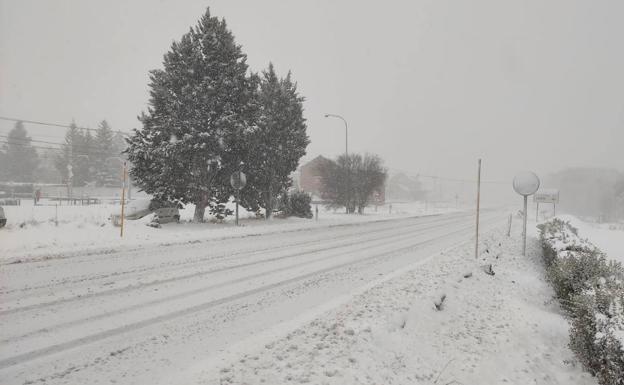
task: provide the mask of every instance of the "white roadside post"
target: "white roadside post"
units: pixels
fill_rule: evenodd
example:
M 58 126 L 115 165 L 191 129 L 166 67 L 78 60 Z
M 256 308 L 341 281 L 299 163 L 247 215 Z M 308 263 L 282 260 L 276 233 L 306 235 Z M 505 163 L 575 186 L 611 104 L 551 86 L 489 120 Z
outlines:
M 125 186 L 127 175 L 127 166 L 125 161 L 123 162 L 122 177 L 122 182 L 121 203 L 121 218 L 120 237 L 124 238 L 123 237 L 124 233 L 124 226 L 125 206 L 125 199 L 126 199 L 125 195 L 126 185 Z
M 525 171 L 516 175 L 513 180 L 513 188 L 518 194 L 523 196 L 524 203 L 523 216 L 523 246 L 522 253 L 524 257 L 526 254 L 526 247 L 527 225 L 527 214 L 528 196 L 533 194 L 539 189 L 540 181 L 535 173 L 529 171 Z
M 239 210 L 240 190 L 245 187 L 246 183 L 246 175 L 240 170 L 233 173 L 230 178 L 230 183 L 233 188 L 237 190 L 236 202 L 235 221 L 236 226 L 239 226 Z
M 476 228 L 475 251 L 475 259 L 478 259 L 478 253 L 479 231 L 479 225 L 480 203 L 480 194 L 481 172 L 481 164 L 482 160 L 478 158 L 478 170 L 477 187 L 477 191 L 476 214 Z

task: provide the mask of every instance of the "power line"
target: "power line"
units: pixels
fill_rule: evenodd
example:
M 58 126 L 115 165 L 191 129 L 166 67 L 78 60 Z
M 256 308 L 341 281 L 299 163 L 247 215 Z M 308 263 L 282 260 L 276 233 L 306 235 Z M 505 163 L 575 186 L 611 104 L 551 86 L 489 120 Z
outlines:
M 19 139 L 21 140 L 17 140 L 17 142 L 29 142 L 27 141 L 34 142 L 48 144 L 63 146 L 64 145 L 68 145 L 68 143 L 58 142 L 53 142 L 37 140 L 31 139 L 23 140 Z M 97 151 L 99 151 L 99 147 L 95 145 L 76 144 L 75 147 L 81 148 L 85 148 Z M 12 139 L 8 136 L 4 135 L 0 135 L 0 138 L 5 138 Z M 20 144 L 15 142 L 14 142 L 14 144 Z
M 8 117 L 0 116 L 0 120 L 11 121 L 16 122 L 20 122 L 39 125 L 54 127 L 61 128 L 75 128 L 93 131 L 97 132 L 97 129 L 86 127 L 79 126 L 75 125 L 74 126 L 70 125 L 65 125 L 56 123 L 52 123 L 23 119 L 19 119 Z M 129 133 L 124 132 L 117 130 L 113 132 L 117 132 L 128 137 Z
M 20 143 L 9 143 L 8 141 L 0 140 L 0 144 L 14 145 L 22 147 L 30 147 L 38 149 L 47 150 L 57 151 L 57 152 L 61 153 L 65 152 L 65 149 L 56 147 L 49 147 L 33 145 L 26 144 Z M 75 155 L 84 155 L 88 156 L 93 154 L 86 152 L 81 152 L 73 151 L 74 156 Z M 116 156 L 118 157 L 122 155 L 119 153 L 103 153 L 106 155 Z

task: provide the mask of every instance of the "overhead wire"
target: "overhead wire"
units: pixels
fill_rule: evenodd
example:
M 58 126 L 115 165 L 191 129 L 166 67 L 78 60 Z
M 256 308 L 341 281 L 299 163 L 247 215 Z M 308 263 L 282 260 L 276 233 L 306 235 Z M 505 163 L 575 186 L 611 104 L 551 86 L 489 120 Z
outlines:
M 0 120 L 10 121 L 15 122 L 20 122 L 24 123 L 40 125 L 52 127 L 63 128 L 74 128 L 92 131 L 96 132 L 98 129 L 88 127 L 73 125 L 67 125 L 55 123 L 45 122 L 25 119 L 21 119 L 3 116 L 0 116 Z M 124 131 L 118 130 L 113 130 L 114 132 L 118 132 L 123 135 L 130 135 L 130 133 Z

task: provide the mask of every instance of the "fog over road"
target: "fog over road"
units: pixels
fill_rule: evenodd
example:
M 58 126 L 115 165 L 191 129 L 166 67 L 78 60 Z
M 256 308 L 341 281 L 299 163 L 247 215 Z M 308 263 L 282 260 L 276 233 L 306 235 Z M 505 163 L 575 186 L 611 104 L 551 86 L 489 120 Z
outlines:
M 319 228 L 197 243 L 5 265 L 0 265 L 0 384 L 21 384 L 34 382 L 87 384 L 116 382 L 143 384 L 153 383 L 187 370 L 260 332 L 301 315 L 393 271 L 433 256 L 427 263 L 435 263 L 435 254 L 456 244 L 470 240 L 474 235 L 474 213 L 454 213 L 443 215 L 397 219 Z M 504 213 L 487 209 L 481 216 L 484 230 L 505 220 Z

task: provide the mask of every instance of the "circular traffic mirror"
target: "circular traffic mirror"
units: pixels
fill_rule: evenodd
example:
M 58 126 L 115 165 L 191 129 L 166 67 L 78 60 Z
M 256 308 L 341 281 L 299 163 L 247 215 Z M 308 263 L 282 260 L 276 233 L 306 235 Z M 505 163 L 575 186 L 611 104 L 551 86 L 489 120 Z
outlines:
M 513 187 L 516 192 L 521 195 L 526 196 L 534 194 L 538 189 L 540 185 L 540 181 L 538 177 L 535 173 L 529 171 L 525 171 L 516 175 L 513 180 Z

